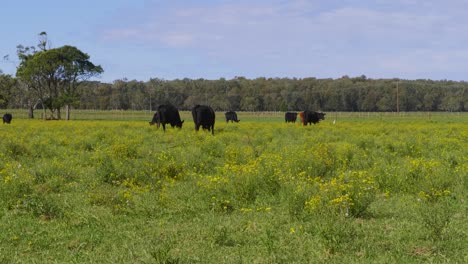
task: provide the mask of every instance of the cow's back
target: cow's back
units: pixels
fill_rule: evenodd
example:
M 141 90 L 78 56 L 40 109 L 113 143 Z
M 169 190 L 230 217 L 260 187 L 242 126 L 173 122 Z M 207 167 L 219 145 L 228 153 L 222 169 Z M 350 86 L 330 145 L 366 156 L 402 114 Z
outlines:
M 10 124 L 12 119 L 12 115 L 9 113 L 7 113 L 3 115 L 2 119 L 4 124 L 7 123 L 5 124 Z
M 165 129 L 165 124 L 169 124 L 173 127 L 177 127 L 181 128 L 183 123 L 183 121 L 181 121 L 180 116 L 178 109 L 174 106 L 170 104 L 165 104 L 167 105 L 160 105 L 158 108 L 157 113 L 157 117 L 158 125 L 160 122 L 163 126 L 164 131 Z
M 304 124 L 305 125 L 313 123 L 314 124 L 318 123 L 320 120 L 324 120 L 325 118 L 325 113 L 318 112 L 306 110 L 306 111 L 303 112 L 304 118 L 303 122 Z
M 241 120 L 238 120 L 237 113 L 233 111 L 229 111 L 225 113 L 226 121 L 226 122 L 230 121 L 234 122 L 238 122 Z
M 294 123 L 296 121 L 297 117 L 297 113 L 295 112 L 286 112 L 285 115 L 285 122 L 292 122 Z
M 196 105 L 192 110 L 192 116 L 195 124 L 195 128 L 198 132 L 200 125 L 203 129 L 207 129 L 212 131 L 212 134 L 214 134 L 215 114 L 214 110 L 209 106 L 203 105 Z

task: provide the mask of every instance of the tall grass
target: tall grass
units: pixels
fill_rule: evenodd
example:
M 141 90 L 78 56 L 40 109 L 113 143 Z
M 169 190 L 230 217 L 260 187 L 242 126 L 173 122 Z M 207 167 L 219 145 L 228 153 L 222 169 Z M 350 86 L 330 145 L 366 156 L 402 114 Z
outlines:
M 467 227 L 468 121 L 457 116 L 446 116 L 387 118 L 379 116 L 341 118 L 335 121 L 327 119 L 314 126 L 284 123 L 279 115 L 257 116 L 240 114 L 241 123 L 227 124 L 218 116 L 215 136 L 203 131 L 195 132 L 189 120 L 182 129 L 169 129 L 164 132 L 148 125 L 147 120 L 109 121 L 82 120 L 68 121 L 50 121 L 15 119 L 11 125 L 0 126 L 2 138 L 0 150 L 0 262 L 157 263 L 279 263 L 403 262 L 408 263 L 435 262 L 466 262 Z

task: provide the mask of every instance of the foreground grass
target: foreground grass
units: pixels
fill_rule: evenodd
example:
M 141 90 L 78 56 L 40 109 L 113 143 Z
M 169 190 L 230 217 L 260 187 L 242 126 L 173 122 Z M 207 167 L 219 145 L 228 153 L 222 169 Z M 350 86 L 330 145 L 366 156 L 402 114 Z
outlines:
M 215 137 L 203 132 L 195 133 L 189 120 L 182 130 L 170 129 L 165 133 L 141 121 L 49 121 L 14 120 L 13 125 L 0 126 L 2 141 L 0 151 L 0 262 L 13 263 L 30 262 L 129 263 L 344 263 L 410 263 L 433 262 L 467 263 L 467 229 L 468 123 L 456 116 L 452 118 L 392 118 L 340 119 L 335 125 L 328 119 L 315 126 L 304 127 L 297 124 L 286 124 L 269 116 L 266 122 L 253 122 L 257 117 L 246 116 L 239 124 L 226 124 L 218 120 Z

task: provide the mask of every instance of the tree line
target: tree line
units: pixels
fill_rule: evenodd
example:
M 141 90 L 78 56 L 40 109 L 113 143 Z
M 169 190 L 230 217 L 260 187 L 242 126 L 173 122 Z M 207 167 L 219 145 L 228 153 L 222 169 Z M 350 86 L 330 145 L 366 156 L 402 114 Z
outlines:
M 153 78 L 146 82 L 122 79 L 109 83 L 94 81 L 83 82 L 76 90 L 76 97 L 70 104 L 77 109 L 110 110 L 149 110 L 153 111 L 161 104 L 170 103 L 182 110 L 188 110 L 197 104 L 204 104 L 212 106 L 216 111 L 296 111 L 305 109 L 327 111 L 467 111 L 468 101 L 468 82 L 449 81 L 386 79 L 370 79 L 363 76 L 352 78 L 346 76 L 337 79 L 297 78 L 265 78 L 247 79 L 243 77 L 237 77 L 229 80 L 222 78 L 218 80 L 194 79 L 184 79 L 168 80 Z M 8 75 L 0 75 L 0 107 L 5 108 L 27 108 L 31 106 L 42 109 L 39 98 L 32 99 L 23 83 L 16 78 Z
M 369 79 L 364 76 L 352 78 L 345 76 L 339 79 L 295 78 L 265 78 L 247 79 L 243 77 L 237 77 L 229 80 L 222 78 L 218 80 L 188 79 L 166 80 L 155 78 L 145 82 L 133 80 L 117 80 L 110 84 L 95 82 L 90 82 L 80 87 L 81 95 L 79 102 L 75 107 L 82 109 L 97 109 L 106 110 L 110 109 L 155 110 L 158 105 L 165 103 L 171 103 L 183 110 L 188 110 L 197 104 L 204 104 L 212 106 L 216 111 L 289 111 L 300 110 L 343 111 L 466 111 L 468 106 L 468 82 L 419 80 L 381 79 Z

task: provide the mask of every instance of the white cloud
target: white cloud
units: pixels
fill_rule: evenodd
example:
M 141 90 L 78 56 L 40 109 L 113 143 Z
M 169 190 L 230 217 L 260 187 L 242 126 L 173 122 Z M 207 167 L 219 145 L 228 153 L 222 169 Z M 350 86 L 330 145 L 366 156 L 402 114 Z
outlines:
M 458 9 L 467 6 L 467 1 L 455 0 L 456 8 L 451 8 L 448 2 L 426 1 L 394 1 L 384 0 L 350 5 L 351 1 L 329 1 L 328 5 L 322 2 L 301 0 L 289 1 L 244 1 L 225 1 L 218 4 L 192 7 L 155 9 L 151 16 L 141 17 L 138 23 L 122 28 L 112 28 L 102 33 L 105 41 L 133 42 L 153 47 L 178 51 L 189 49 L 193 56 L 200 57 L 200 61 L 211 67 L 215 65 L 230 65 L 233 71 L 254 71 L 265 75 L 284 72 L 288 75 L 314 75 L 310 68 L 325 75 L 331 75 L 338 70 L 342 72 L 360 70 L 362 75 L 368 72 L 394 72 L 400 74 L 412 73 L 417 74 L 433 71 L 451 71 L 451 61 L 461 62 L 460 57 L 446 50 L 456 50 L 457 54 L 468 54 L 468 49 L 464 45 L 468 40 L 464 32 L 468 24 L 465 14 Z

